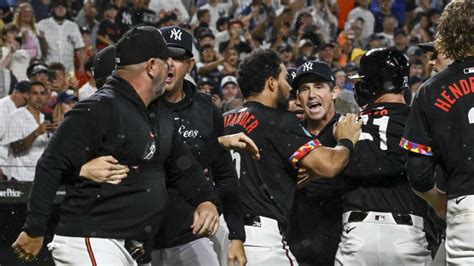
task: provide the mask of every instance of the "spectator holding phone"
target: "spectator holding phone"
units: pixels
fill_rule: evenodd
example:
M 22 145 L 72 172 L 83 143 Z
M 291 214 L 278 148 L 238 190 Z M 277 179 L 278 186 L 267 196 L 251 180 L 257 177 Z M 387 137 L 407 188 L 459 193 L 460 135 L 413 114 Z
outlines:
M 49 93 L 45 86 L 40 82 L 32 82 L 29 90 L 27 93 L 27 105 L 16 110 L 7 118 L 5 134 L 3 143 L 8 146 L 10 151 L 6 164 L 11 166 L 9 180 L 24 181 L 33 181 L 36 163 L 46 147 L 49 141 L 51 134 L 46 133 L 52 133 L 56 129 L 57 125 L 45 120 L 45 116 L 41 111 L 48 101 Z

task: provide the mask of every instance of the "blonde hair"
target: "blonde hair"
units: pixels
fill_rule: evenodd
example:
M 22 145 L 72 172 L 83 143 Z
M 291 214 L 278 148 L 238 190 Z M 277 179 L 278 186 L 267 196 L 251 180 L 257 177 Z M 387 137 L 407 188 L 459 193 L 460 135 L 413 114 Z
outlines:
M 435 46 L 436 50 L 447 57 L 456 60 L 460 60 L 474 52 L 474 35 L 472 31 L 474 28 L 474 2 L 471 0 L 452 0 L 445 8 L 440 18 L 440 22 L 438 28 L 438 33 L 436 37 Z
M 58 123 L 58 125 L 63 121 L 65 113 L 63 112 L 62 107 L 62 103 L 57 103 L 55 106 L 53 113 L 53 121 L 54 123 Z
M 21 18 L 20 12 L 22 8 L 28 7 L 32 12 L 32 20 L 29 24 L 29 27 L 30 25 L 32 31 L 37 35 L 38 35 L 35 24 L 36 24 L 35 16 L 34 15 L 34 11 L 32 7 L 29 3 L 23 2 L 25 3 L 18 4 L 20 5 L 16 8 L 15 13 L 13 20 L 13 24 L 17 26 L 19 29 L 22 26 L 20 22 Z

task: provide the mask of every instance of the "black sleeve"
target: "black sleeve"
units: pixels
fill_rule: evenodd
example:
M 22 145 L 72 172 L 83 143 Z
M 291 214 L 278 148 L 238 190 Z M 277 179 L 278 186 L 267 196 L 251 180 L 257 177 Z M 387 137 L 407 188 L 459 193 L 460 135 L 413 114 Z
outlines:
M 301 125 L 294 114 L 289 112 L 283 112 L 278 118 L 274 118 L 276 122 L 275 128 L 273 128 L 272 132 L 268 132 L 268 135 L 272 143 L 276 148 L 277 152 L 290 163 L 293 157 L 297 157 L 300 159 L 310 152 L 305 152 L 305 154 L 300 156 L 294 156 L 297 151 L 304 146 L 309 142 L 313 140 L 313 138 L 309 132 Z
M 427 156 L 432 156 L 433 152 L 431 140 L 431 131 L 429 125 L 428 118 L 429 110 L 427 110 L 430 104 L 424 100 L 429 92 L 430 87 L 428 86 L 421 89 L 416 95 L 411 108 L 410 114 L 409 114 L 404 133 L 403 138 L 400 144 L 401 147 L 411 152 L 421 154 Z
M 211 151 L 213 155 L 211 163 L 211 172 L 219 197 L 219 199 L 223 209 L 223 214 L 229 230 L 229 239 L 237 239 L 245 241 L 245 233 L 243 221 L 243 213 L 239 193 L 239 183 L 236 171 L 233 165 L 231 156 L 229 151 L 222 149 L 219 144 L 217 138 L 223 135 L 224 128 L 223 125 L 223 117 L 219 110 L 213 105 L 214 137 L 211 144 L 212 148 Z
M 35 176 L 28 203 L 26 221 L 23 229 L 31 236 L 43 236 L 46 230 L 47 223 L 52 209 L 54 197 L 59 186 L 63 179 L 78 171 L 82 165 L 88 161 L 99 147 L 107 131 L 107 126 L 113 123 L 105 123 L 110 120 L 113 115 L 112 105 L 106 100 L 97 101 L 89 98 L 76 104 L 74 108 L 67 113 L 64 120 L 53 136 L 48 146 L 38 161 L 36 167 Z
M 211 201 L 216 204 L 218 202 L 216 194 L 211 180 L 204 176 L 202 168 L 194 158 L 181 137 L 177 130 L 173 129 L 172 146 L 170 155 L 166 162 L 166 170 L 169 185 L 175 187 L 184 198 L 186 200 L 196 208 L 201 203 L 205 201 Z
M 434 173 L 435 171 L 435 162 L 433 157 L 426 156 L 410 152 L 408 152 L 407 165 L 408 179 L 411 186 L 415 191 L 421 192 L 425 192 L 430 190 L 434 187 L 435 183 Z

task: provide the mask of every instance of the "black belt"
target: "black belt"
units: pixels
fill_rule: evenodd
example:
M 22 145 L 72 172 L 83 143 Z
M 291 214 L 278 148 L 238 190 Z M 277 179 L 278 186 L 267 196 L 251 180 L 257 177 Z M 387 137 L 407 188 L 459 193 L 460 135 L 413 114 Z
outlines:
M 413 225 L 413 221 L 411 216 L 407 214 L 391 213 L 390 213 L 397 224 L 404 225 Z M 369 213 L 368 212 L 356 211 L 352 211 L 349 216 L 348 221 L 349 222 L 362 222 L 367 217 Z

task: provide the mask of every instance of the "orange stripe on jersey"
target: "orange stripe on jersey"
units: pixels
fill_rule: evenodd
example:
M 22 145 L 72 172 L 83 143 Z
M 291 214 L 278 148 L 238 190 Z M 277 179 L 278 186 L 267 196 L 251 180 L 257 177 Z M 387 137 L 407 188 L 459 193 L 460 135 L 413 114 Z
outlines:
M 94 254 L 92 250 L 91 243 L 90 245 L 90 240 L 87 236 L 85 239 L 85 241 L 88 253 L 92 263 L 92 266 L 97 266 L 97 265 Z

